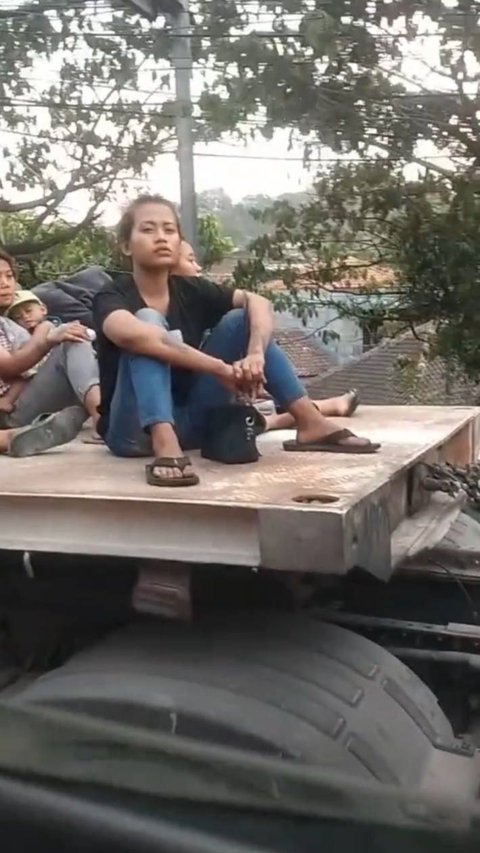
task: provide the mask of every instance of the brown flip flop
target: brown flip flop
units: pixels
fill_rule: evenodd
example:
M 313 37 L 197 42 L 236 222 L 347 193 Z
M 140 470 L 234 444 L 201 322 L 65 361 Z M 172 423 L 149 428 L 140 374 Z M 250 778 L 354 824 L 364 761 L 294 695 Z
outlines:
M 298 452 L 323 452 L 336 453 L 359 454 L 371 454 L 376 452 L 382 445 L 368 441 L 368 442 L 362 445 L 356 444 L 347 444 L 343 443 L 345 439 L 357 436 L 348 429 L 342 429 L 329 434 L 318 441 L 314 442 L 299 442 L 297 439 L 285 441 L 283 447 L 285 451 Z
M 177 487 L 196 486 L 199 482 L 199 478 L 196 474 L 186 475 L 183 474 L 185 468 L 191 465 L 191 459 L 187 456 L 181 457 L 164 457 L 157 458 L 145 466 L 146 480 L 149 485 L 172 488 Z M 154 473 L 154 468 L 166 468 L 177 469 L 182 472 L 182 476 L 175 478 L 168 478 L 160 476 Z

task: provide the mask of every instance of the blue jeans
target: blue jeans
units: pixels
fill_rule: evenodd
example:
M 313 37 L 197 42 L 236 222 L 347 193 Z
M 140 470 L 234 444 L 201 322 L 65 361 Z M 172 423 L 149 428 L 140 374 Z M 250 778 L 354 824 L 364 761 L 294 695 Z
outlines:
M 172 396 L 171 383 L 171 369 L 168 364 L 149 357 L 124 352 L 121 356 L 116 386 L 110 409 L 108 430 L 105 436 L 106 444 L 114 455 L 127 457 L 151 455 L 152 451 L 148 428 L 157 423 L 170 423 L 174 425 L 181 445 L 184 449 L 200 448 L 207 411 L 212 407 L 231 403 L 231 395 L 214 376 L 196 373 L 188 398 L 184 404 L 178 406 Z M 204 352 L 227 363 L 232 363 L 244 357 L 248 348 L 249 330 L 248 319 L 245 310 L 233 310 L 223 317 L 210 334 L 203 348 Z M 271 340 L 265 352 L 265 372 L 267 389 L 280 407 L 284 408 L 306 394 L 289 360 L 275 342 Z M 168 329 L 167 320 L 154 309 L 145 308 L 137 312 L 138 319 Z

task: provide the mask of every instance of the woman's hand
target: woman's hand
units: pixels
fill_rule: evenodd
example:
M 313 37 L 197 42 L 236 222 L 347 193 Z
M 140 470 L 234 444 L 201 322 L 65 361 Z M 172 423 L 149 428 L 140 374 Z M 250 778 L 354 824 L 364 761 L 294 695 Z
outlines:
M 238 395 L 238 391 L 233 366 L 220 361 L 218 368 L 218 370 L 215 374 L 218 381 L 233 395 Z
M 259 398 L 264 393 L 265 387 L 265 376 L 264 372 L 265 364 L 265 360 L 263 352 L 259 352 L 250 354 L 233 364 L 233 369 L 236 386 L 242 394 L 252 401 Z

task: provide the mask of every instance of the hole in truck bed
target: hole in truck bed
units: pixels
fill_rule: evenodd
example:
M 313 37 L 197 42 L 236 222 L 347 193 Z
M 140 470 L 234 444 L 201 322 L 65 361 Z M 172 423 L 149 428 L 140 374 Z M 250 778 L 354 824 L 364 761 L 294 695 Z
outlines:
M 316 503 L 321 504 L 328 504 L 338 502 L 339 498 L 335 495 L 312 493 L 305 493 L 293 497 L 293 501 L 297 503 L 304 504 L 312 504 Z

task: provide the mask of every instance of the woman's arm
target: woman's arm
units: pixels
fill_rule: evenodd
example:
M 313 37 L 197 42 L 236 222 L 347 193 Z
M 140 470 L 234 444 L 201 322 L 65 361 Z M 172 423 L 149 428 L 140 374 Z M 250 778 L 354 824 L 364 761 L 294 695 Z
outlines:
M 236 289 L 233 296 L 233 304 L 235 308 L 244 308 L 248 313 L 250 333 L 246 356 L 233 365 L 233 370 L 237 386 L 243 391 L 248 398 L 254 400 L 264 394 L 265 378 L 265 351 L 272 337 L 274 324 L 272 306 L 269 300 L 256 294 Z
M 235 290 L 233 297 L 233 304 L 235 308 L 242 308 L 246 310 L 248 314 L 250 330 L 250 335 L 247 355 L 256 355 L 264 353 L 272 337 L 274 326 L 274 321 L 272 303 L 267 299 L 256 294 L 241 290 Z
M 171 338 L 166 330 L 140 320 L 126 310 L 116 310 L 109 314 L 104 321 L 102 328 L 106 337 L 118 347 L 131 353 L 147 356 L 167 363 L 175 367 L 187 370 L 214 375 L 225 384 L 233 384 L 233 368 L 221 360 L 212 357 L 183 343 Z

